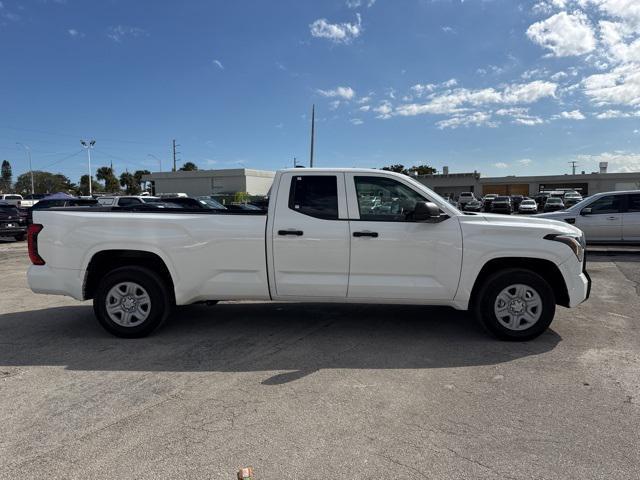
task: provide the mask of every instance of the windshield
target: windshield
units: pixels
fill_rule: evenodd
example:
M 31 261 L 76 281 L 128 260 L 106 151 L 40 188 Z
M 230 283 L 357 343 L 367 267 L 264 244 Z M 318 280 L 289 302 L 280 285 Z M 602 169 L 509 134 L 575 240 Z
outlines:
M 549 198 L 547 201 L 548 204 L 558 204 L 562 203 L 562 200 L 560 198 L 552 197 L 553 198 Z
M 208 197 L 199 197 L 198 200 L 200 203 L 210 208 L 222 210 L 226 210 L 226 207 L 218 202 Z

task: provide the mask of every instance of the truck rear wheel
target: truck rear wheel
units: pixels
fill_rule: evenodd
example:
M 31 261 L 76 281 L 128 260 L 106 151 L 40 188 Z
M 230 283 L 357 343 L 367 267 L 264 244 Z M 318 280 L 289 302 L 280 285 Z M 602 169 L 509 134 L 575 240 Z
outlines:
M 93 303 L 95 314 L 100 324 L 109 332 L 117 336 L 127 338 L 138 338 L 146 336 L 161 325 L 169 315 L 172 307 L 171 298 L 166 285 L 161 276 L 148 268 L 133 266 L 114 269 L 103 277 L 97 288 Z
M 479 291 L 475 300 L 475 310 L 476 316 L 482 325 L 491 333 L 502 340 L 521 341 L 531 340 L 544 332 L 550 326 L 555 314 L 555 298 L 553 290 L 545 279 L 533 271 L 515 268 L 502 270 L 490 276 Z

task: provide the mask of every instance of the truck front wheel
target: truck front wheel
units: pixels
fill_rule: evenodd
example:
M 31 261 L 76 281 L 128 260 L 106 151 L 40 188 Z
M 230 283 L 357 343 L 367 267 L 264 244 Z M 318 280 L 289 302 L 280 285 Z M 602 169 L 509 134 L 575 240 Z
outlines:
M 487 330 L 497 337 L 504 340 L 519 341 L 531 340 L 544 332 L 550 326 L 555 314 L 555 298 L 553 290 L 545 279 L 533 271 L 515 268 L 502 270 L 491 275 L 484 283 L 478 292 L 475 302 L 475 312 L 478 319 Z
M 99 284 L 93 301 L 94 311 L 99 323 L 110 333 L 117 336 L 127 338 L 138 338 L 146 336 L 162 324 L 169 315 L 172 307 L 171 296 L 163 279 L 154 271 L 143 267 L 133 266 L 114 269 L 103 277 Z

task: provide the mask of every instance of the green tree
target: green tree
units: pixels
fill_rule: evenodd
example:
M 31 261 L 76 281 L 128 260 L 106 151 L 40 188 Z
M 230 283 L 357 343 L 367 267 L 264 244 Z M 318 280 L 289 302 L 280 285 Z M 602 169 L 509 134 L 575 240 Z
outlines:
M 11 190 L 12 182 L 12 169 L 10 164 L 8 160 L 3 160 L 1 168 L 0 183 L 0 191 L 6 193 Z
M 406 171 L 404 165 L 400 164 L 393 164 L 395 165 L 386 166 L 382 168 L 382 170 L 395 172 L 398 173 L 405 173 Z
M 136 181 L 134 175 L 128 172 L 123 172 L 120 177 L 120 185 L 125 188 L 126 193 L 132 195 L 136 195 L 140 193 L 140 185 Z
M 183 171 L 197 171 L 198 169 L 197 165 L 195 163 L 191 162 L 185 162 L 181 168 L 178 170 Z
M 234 200 L 233 198 L 234 203 L 246 203 L 249 199 L 249 194 L 246 192 L 236 192 L 234 195 Z
M 143 181 L 142 178 L 143 175 L 147 175 L 151 173 L 150 171 L 146 170 L 136 170 L 133 175 L 136 182 L 140 190 L 147 190 L 147 188 L 142 188 Z
M 118 180 L 114 173 L 113 169 L 110 167 L 104 166 L 97 169 L 96 174 L 97 180 L 104 181 L 104 191 L 111 193 L 117 193 L 120 189 Z
M 89 195 L 89 175 L 86 174 L 81 176 L 79 184 L 74 189 L 76 194 L 85 196 Z M 101 184 L 94 180 L 92 182 L 92 192 L 96 192 L 103 188 Z
M 67 177 L 59 173 L 54 173 L 43 171 L 33 171 L 35 193 L 41 193 L 43 194 L 60 192 L 67 192 L 73 189 L 74 186 Z M 23 195 L 30 194 L 31 192 L 31 177 L 29 172 L 27 172 L 18 176 L 15 185 L 15 191 Z
M 408 169 L 406 173 L 413 175 L 428 175 L 437 173 L 436 169 L 428 165 L 424 164 L 424 165 L 413 166 L 409 169 Z

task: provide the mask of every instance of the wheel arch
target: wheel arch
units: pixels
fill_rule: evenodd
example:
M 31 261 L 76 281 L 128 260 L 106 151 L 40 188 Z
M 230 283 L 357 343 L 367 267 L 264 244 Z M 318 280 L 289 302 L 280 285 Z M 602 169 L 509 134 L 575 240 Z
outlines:
M 86 268 L 83 286 L 83 296 L 84 300 L 93 299 L 100 280 L 108 273 L 117 268 L 129 266 L 138 266 L 147 268 L 155 272 L 167 283 L 167 287 L 171 293 L 173 302 L 175 303 L 175 290 L 173 278 L 164 260 L 157 254 L 152 252 L 140 250 L 116 249 L 106 249 L 95 253 L 91 258 Z
M 555 294 L 556 298 L 556 304 L 567 307 L 569 306 L 570 299 L 566 283 L 560 270 L 556 264 L 549 260 L 540 258 L 518 257 L 500 257 L 489 260 L 484 264 L 475 280 L 473 287 L 471 291 L 470 302 L 474 303 L 480 289 L 488 277 L 497 272 L 505 269 L 518 268 L 529 270 L 541 276 L 549 283 Z

